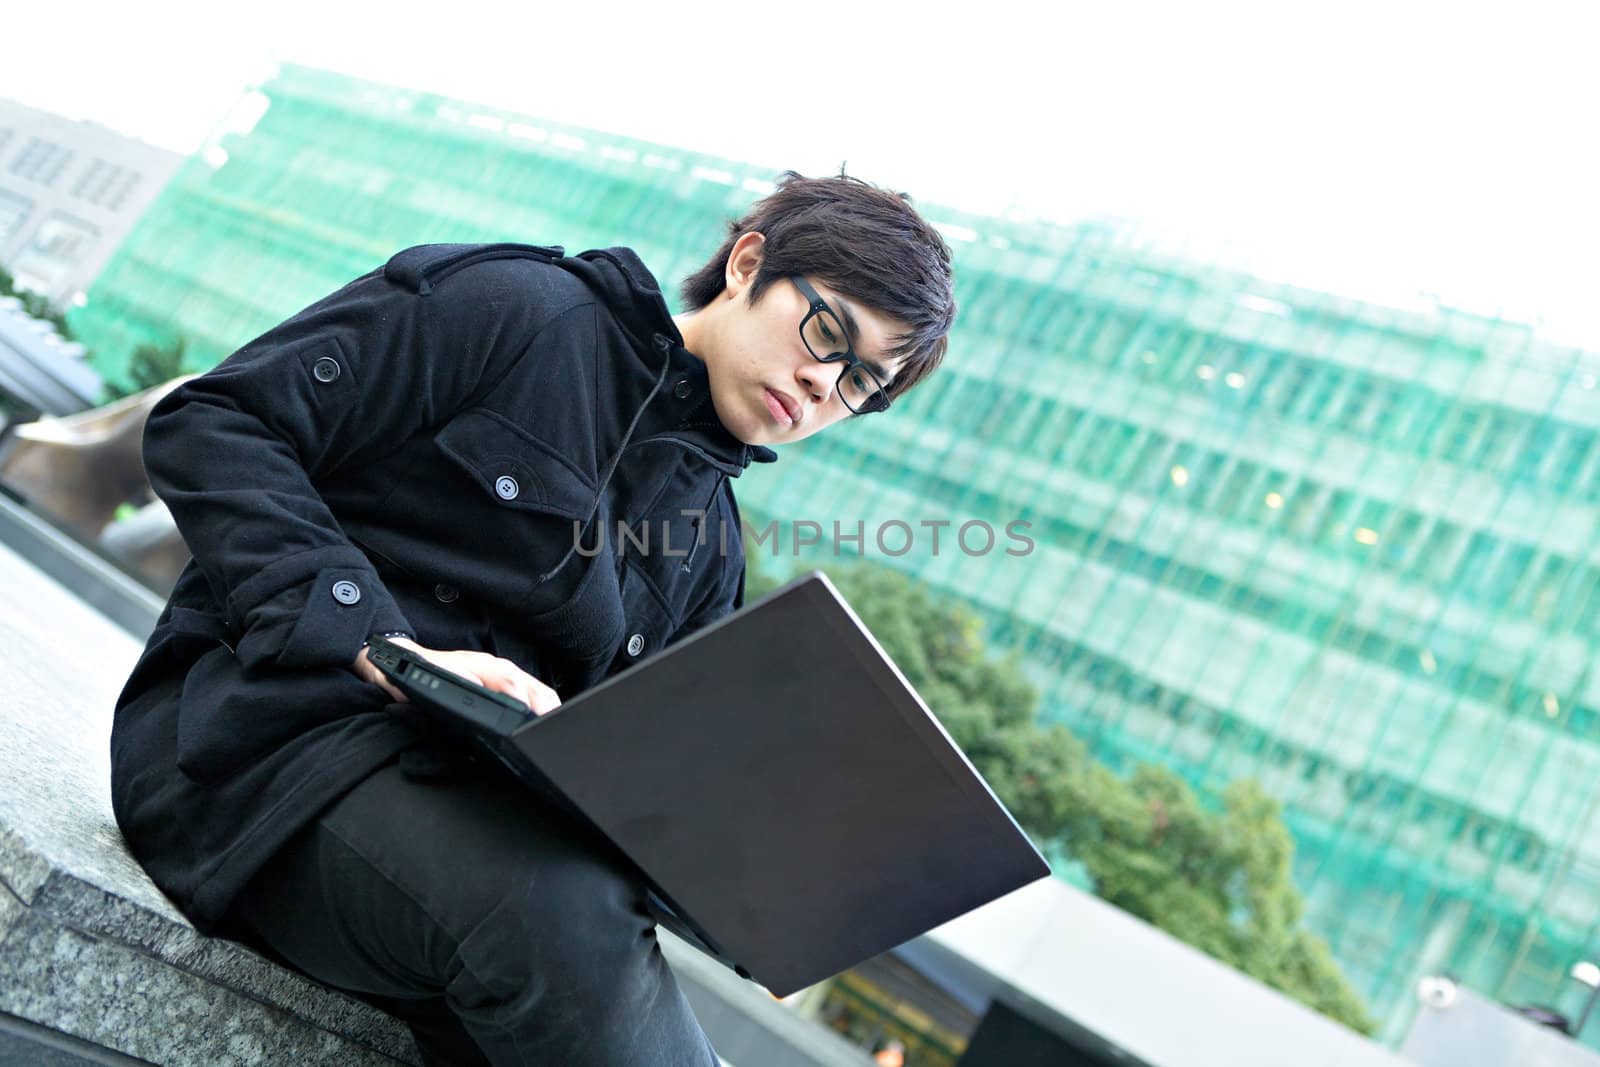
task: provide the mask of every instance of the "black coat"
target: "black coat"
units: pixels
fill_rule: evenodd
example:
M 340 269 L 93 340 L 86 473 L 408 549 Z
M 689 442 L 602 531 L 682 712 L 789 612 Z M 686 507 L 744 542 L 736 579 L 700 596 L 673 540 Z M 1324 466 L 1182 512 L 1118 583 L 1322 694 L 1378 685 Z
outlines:
M 407 631 L 428 648 L 484 650 L 513 660 L 567 698 L 732 610 L 742 601 L 744 563 L 730 478 L 773 453 L 738 442 L 714 416 L 705 366 L 685 350 L 654 280 L 633 253 L 622 248 L 563 259 L 559 250 L 510 245 L 413 247 L 245 346 L 214 370 L 171 393 L 152 413 L 145 436 L 146 469 L 193 554 L 118 704 L 112 739 L 113 806 L 126 840 L 157 883 L 202 930 L 218 927 L 234 894 L 276 847 L 347 789 L 397 754 L 437 743 L 348 667 L 372 632 Z M 649 540 L 648 552 L 616 534 L 618 519 Z

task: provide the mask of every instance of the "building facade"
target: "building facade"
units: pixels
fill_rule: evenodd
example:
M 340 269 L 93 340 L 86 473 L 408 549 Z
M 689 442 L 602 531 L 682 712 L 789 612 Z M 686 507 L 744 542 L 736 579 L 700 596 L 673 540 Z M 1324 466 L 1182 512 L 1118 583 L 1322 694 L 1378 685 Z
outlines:
M 86 290 L 135 221 L 177 169 L 182 157 L 87 122 L 77 122 L 0 98 L 0 266 L 14 276 L 17 286 L 46 295 L 58 308 L 68 306 Z
M 1286 806 L 1309 917 L 1396 1041 L 1409 1019 L 1419 976 L 1446 972 L 1499 999 L 1565 1003 L 1567 968 L 1593 945 L 1600 905 L 1600 690 L 1592 667 L 1600 638 L 1600 354 L 1548 345 L 1526 327 L 1437 306 L 1390 308 L 1282 285 L 1164 252 L 1118 224 L 1049 225 L 924 206 L 955 248 L 962 313 L 946 369 L 884 417 L 851 421 L 739 480 L 747 521 L 778 526 L 784 556 L 863 555 L 907 571 L 975 608 L 996 645 L 1016 649 L 1043 694 L 1043 716 L 1068 726 L 1115 766 L 1157 760 L 1212 793 L 1239 776 L 1257 776 Z M 110 263 L 71 323 L 113 381 L 137 342 L 185 337 L 197 370 L 411 242 L 491 240 L 636 247 L 669 289 L 717 247 L 727 219 L 771 187 L 771 171 L 302 68 L 286 68 L 260 91 L 259 120 L 187 162 Z

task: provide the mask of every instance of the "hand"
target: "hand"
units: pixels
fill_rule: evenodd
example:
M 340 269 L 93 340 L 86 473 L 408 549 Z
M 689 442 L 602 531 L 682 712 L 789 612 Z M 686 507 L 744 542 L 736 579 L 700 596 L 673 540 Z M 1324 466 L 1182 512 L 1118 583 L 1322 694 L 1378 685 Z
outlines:
M 480 652 L 466 650 L 442 651 L 425 648 L 406 638 L 389 638 L 390 642 L 413 651 L 435 665 L 491 690 L 509 695 L 525 703 L 537 715 L 546 714 L 560 705 L 561 700 L 553 689 L 522 670 L 512 661 Z M 391 684 L 378 668 L 368 660 L 367 649 L 363 647 L 351 667 L 364 680 L 381 687 L 397 702 L 406 702 L 407 698 Z

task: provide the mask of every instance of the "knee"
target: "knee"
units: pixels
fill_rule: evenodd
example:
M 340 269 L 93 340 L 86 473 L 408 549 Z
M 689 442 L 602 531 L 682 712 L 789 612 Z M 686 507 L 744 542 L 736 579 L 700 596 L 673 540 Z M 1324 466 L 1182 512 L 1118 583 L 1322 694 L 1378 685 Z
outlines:
M 523 884 L 510 891 L 459 945 L 462 966 L 497 999 L 556 991 L 562 998 L 593 996 L 604 999 L 625 998 L 625 990 L 653 980 L 659 963 L 652 920 L 644 906 L 644 887 L 625 869 L 597 857 L 573 856 L 540 868 Z
M 623 965 L 654 946 L 654 924 L 645 906 L 645 885 L 634 870 L 599 854 L 582 854 L 543 871 L 530 885 L 525 901 L 529 911 L 528 922 L 541 955 L 551 963 L 576 963 L 586 960 L 600 961 L 610 965 Z

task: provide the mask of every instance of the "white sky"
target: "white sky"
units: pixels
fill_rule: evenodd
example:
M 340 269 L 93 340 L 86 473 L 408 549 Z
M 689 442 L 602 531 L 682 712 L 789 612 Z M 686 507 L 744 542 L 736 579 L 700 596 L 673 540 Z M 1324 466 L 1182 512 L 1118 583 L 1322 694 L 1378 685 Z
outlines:
M 1547 335 L 1600 349 L 1600 7 L 1588 2 L 1277 2 L 1108 0 L 1068 5 L 1019 0 L 885 7 L 866 0 L 759 4 L 563 0 L 555 5 L 449 0 L 428 4 L 279 0 L 273 4 L 99 3 L 13 5 L 0 22 L 0 96 L 104 124 L 181 152 L 197 148 L 243 90 L 279 61 L 302 62 L 554 119 L 813 174 L 848 163 L 851 172 L 927 200 L 986 213 L 1012 209 L 1060 219 L 1107 213 L 1142 220 L 1199 255 L 1227 255 L 1294 282 L 1404 303 L 1423 291 L 1474 309 L 1543 320 Z

